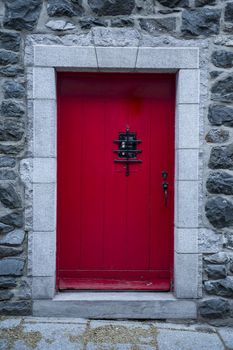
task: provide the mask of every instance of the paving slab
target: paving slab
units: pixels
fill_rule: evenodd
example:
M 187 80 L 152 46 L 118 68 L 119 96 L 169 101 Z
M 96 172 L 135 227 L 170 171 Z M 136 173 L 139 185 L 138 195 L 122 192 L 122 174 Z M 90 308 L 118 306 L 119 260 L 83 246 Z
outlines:
M 172 330 L 164 329 L 160 329 L 158 332 L 157 341 L 159 350 L 211 350 L 224 350 L 225 348 L 217 334 L 210 334 L 205 332 L 185 331 Z
M 220 335 L 224 343 L 227 347 L 229 350 L 232 349 L 233 349 L 233 328 L 227 327 L 220 327 L 222 328 L 218 328 L 217 331 Z

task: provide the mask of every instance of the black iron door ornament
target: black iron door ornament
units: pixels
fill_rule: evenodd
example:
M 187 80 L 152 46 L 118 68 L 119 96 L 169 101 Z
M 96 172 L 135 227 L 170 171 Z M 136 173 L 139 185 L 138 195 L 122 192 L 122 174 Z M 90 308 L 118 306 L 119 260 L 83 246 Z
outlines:
M 138 149 L 137 150 L 137 145 L 141 143 L 142 141 L 137 139 L 137 136 L 135 132 L 130 132 L 128 127 L 127 129 L 126 127 L 126 132 L 119 132 L 118 136 L 118 140 L 114 140 L 113 142 L 117 144 L 118 144 L 118 150 L 113 150 L 113 152 L 118 154 L 118 159 L 113 160 L 116 163 L 125 163 L 126 167 L 126 171 L 125 175 L 129 177 L 129 164 L 132 163 L 142 163 L 142 160 L 138 159 L 137 160 L 137 155 L 143 151 Z

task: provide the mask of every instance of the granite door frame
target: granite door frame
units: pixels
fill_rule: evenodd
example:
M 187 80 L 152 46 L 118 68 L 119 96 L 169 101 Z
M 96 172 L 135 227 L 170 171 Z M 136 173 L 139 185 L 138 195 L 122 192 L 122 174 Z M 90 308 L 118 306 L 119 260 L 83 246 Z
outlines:
M 26 58 L 28 85 L 28 120 L 29 156 L 27 160 L 22 160 L 30 165 L 30 184 L 27 191 L 31 193 L 26 200 L 26 224 L 28 228 L 30 241 L 29 258 L 30 264 L 29 268 L 32 279 L 33 310 L 35 315 L 67 315 L 67 309 L 70 316 L 72 310 L 76 310 L 75 315 L 82 317 L 92 317 L 99 316 L 98 311 L 77 311 L 75 306 L 79 305 L 78 310 L 83 310 L 80 306 L 89 300 L 96 303 L 96 307 L 106 300 L 106 296 L 101 299 L 99 293 L 96 299 L 94 292 L 87 294 L 74 293 L 69 298 L 68 294 L 57 293 L 55 288 L 56 272 L 56 137 L 56 71 L 76 71 L 149 72 L 174 72 L 177 76 L 176 110 L 175 177 L 174 274 L 174 291 L 170 293 L 152 293 L 150 299 L 146 293 L 136 294 L 128 294 L 129 301 L 135 297 L 135 301 L 142 304 L 146 300 L 160 307 L 160 311 L 152 311 L 151 306 L 142 318 L 184 318 L 188 317 L 195 318 L 196 314 L 196 305 L 195 300 L 201 296 L 200 281 L 200 269 L 198 249 L 198 238 L 200 197 L 199 192 L 200 183 L 199 170 L 199 142 L 200 80 L 199 47 L 105 47 L 91 45 L 87 46 L 69 46 L 53 44 L 42 44 L 33 42 L 28 49 L 30 53 L 30 59 Z M 126 313 L 126 317 L 138 318 L 137 313 Z M 109 298 L 115 301 L 113 293 L 109 293 Z M 123 297 L 124 302 L 128 302 L 127 293 Z

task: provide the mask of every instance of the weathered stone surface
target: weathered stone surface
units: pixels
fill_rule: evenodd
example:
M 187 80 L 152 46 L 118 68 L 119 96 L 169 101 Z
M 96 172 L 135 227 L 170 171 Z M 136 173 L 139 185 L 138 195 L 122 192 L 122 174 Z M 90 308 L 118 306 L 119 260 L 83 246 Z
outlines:
M 13 297 L 13 293 L 8 290 L 0 290 L 0 301 L 7 300 L 11 299 Z
M 228 301 L 221 298 L 214 298 L 216 299 L 211 299 L 203 301 L 199 303 L 199 308 L 200 315 L 204 318 L 214 319 L 217 318 L 223 318 L 230 314 L 230 305 Z
M 88 0 L 88 3 L 93 12 L 100 16 L 106 16 L 127 15 L 131 14 L 131 13 L 134 8 L 135 4 L 135 0 L 126 0 L 128 1 L 122 0 Z
M 7 207 L 11 209 L 15 209 L 21 207 L 22 203 L 21 199 L 19 195 L 15 190 L 14 186 L 12 184 L 8 184 L 4 185 L 5 184 L 0 184 L 0 201 Z
M 23 67 L 16 65 L 7 65 L 9 66 L 1 67 L 0 68 L 0 74 L 5 77 L 14 77 L 18 75 L 23 74 L 24 70 Z
M 7 81 L 3 84 L 4 96 L 6 98 L 23 98 L 25 95 L 25 89 L 23 85 L 24 84 L 19 83 L 15 81 Z
M 32 306 L 30 301 L 21 301 L 7 302 L 3 301 L 1 302 L 0 303 L 0 314 L 5 315 L 11 315 L 16 316 L 18 315 L 23 316 L 30 315 Z
M 4 234 L 9 232 L 13 230 L 14 228 L 12 226 L 6 225 L 2 223 L 0 223 L 0 234 Z
M 0 141 L 20 141 L 22 138 L 24 134 L 24 121 L 22 120 L 17 120 L 14 118 L 9 118 L 11 119 L 7 119 L 1 123 L 0 124 Z
M 196 7 L 200 7 L 208 5 L 214 5 L 216 4 L 216 0 L 195 0 L 195 5 Z
M 0 218 L 0 222 L 5 223 L 3 224 L 14 226 L 20 228 L 22 227 L 24 223 L 24 219 L 23 212 L 21 211 L 17 211 L 6 215 Z
M 0 244 L 2 245 L 13 246 L 11 245 L 16 246 L 21 245 L 23 242 L 25 237 L 25 233 L 23 230 L 19 229 L 16 229 L 12 231 L 0 236 Z
M 220 76 L 223 72 L 224 71 L 212 71 L 208 74 L 210 74 L 210 78 L 213 79 L 215 79 Z
M 3 116 L 10 117 L 20 117 L 24 115 L 25 113 L 25 109 L 23 104 L 21 103 L 17 103 L 13 101 L 9 100 L 4 100 L 1 105 L 1 112 Z
M 233 96 L 233 75 L 231 74 L 225 78 L 214 83 L 211 89 L 211 99 L 215 101 L 228 102 L 232 102 Z
M 211 62 L 217 67 L 222 68 L 232 68 L 233 66 L 233 52 L 228 51 L 224 50 L 213 51 L 211 58 Z
M 231 249 L 233 249 L 233 233 L 229 232 L 225 232 L 224 235 L 224 248 Z
M 71 1 L 67 0 L 48 0 L 47 11 L 47 12 L 50 17 L 57 16 L 66 16 L 70 17 L 80 15 L 81 13 L 81 7 L 79 6 L 74 6 Z
M 210 199 L 206 202 L 205 209 L 206 215 L 211 224 L 215 227 L 218 228 L 230 227 L 233 226 L 233 206 L 232 202 L 221 197 L 215 197 Z
M 19 33 L 7 32 L 0 30 L 0 49 L 4 49 L 8 50 L 17 51 L 20 49 L 21 38 Z
M 15 158 L 9 157 L 0 157 L 0 165 L 1 169 L 3 167 L 15 167 L 16 163 L 16 162 Z
M 22 276 L 25 263 L 25 262 L 23 259 L 19 258 L 5 258 L 1 260 L 0 261 L 0 275 L 3 276 L 9 275 L 14 276 Z
M 95 27 L 92 29 L 94 45 L 99 46 L 123 46 L 121 47 L 128 46 L 139 46 L 140 34 L 137 30 L 133 29 L 119 28 L 109 28 L 99 27 Z
M 0 53 L 0 65 L 5 65 L 3 66 L 10 64 L 14 64 L 18 62 L 18 54 L 14 52 L 2 50 L 1 48 Z
M 199 228 L 198 242 L 199 252 L 204 254 L 205 253 L 213 253 L 218 252 L 222 245 L 222 234 L 210 229 L 204 228 L 200 229 Z
M 12 155 L 16 155 L 20 153 L 24 149 L 24 145 L 23 143 L 19 143 L 17 144 L 0 144 L 0 154 Z
M 219 296 L 228 297 L 232 297 L 233 295 L 233 277 L 230 276 L 226 277 L 226 278 L 213 281 L 208 281 L 204 282 L 204 287 L 207 293 L 210 294 L 214 294 Z
M 229 256 L 224 252 L 218 252 L 218 253 L 208 256 L 204 257 L 204 261 L 208 263 L 215 264 L 225 264 L 229 262 Z
M 226 267 L 223 265 L 207 265 L 206 269 L 205 270 L 208 276 L 208 278 L 213 279 L 218 279 L 225 278 L 227 276 Z
M 18 300 L 24 300 L 31 299 L 31 289 L 29 285 L 26 280 L 21 280 L 19 284 L 19 285 L 18 289 L 14 291 L 14 295 L 17 299 Z
M 210 173 L 206 183 L 207 190 L 211 193 L 220 194 L 222 193 L 228 195 L 232 195 L 233 193 L 233 176 L 225 172 L 216 172 L 214 173 Z
M 15 278 L 9 277 L 0 277 L 0 289 L 4 288 L 8 289 L 6 288 L 13 288 L 17 286 L 17 280 Z
M 2 246 L 0 244 L 0 258 L 3 258 L 9 256 L 13 256 L 18 255 L 23 252 L 23 248 L 22 247 L 18 247 Z
M 230 2 L 226 4 L 224 16 L 225 21 L 229 21 L 232 22 L 233 20 L 233 3 L 231 2 Z
M 230 144 L 226 146 L 217 146 L 212 148 L 208 165 L 211 169 L 233 169 L 233 144 Z
M 220 18 L 221 12 L 220 10 L 205 8 L 200 8 L 202 9 L 184 10 L 182 17 L 182 25 L 181 30 L 184 35 L 191 36 L 197 36 L 201 35 L 206 36 L 219 33 L 220 25 Z
M 0 169 L 0 180 L 14 180 L 18 177 L 17 173 L 13 170 L 4 169 Z
M 158 0 L 158 2 L 164 6 L 171 8 L 178 7 L 188 7 L 189 5 L 189 4 L 188 0 Z
M 209 122 L 214 125 L 220 126 L 221 125 L 229 126 L 233 126 L 233 108 L 228 107 L 220 105 L 212 105 L 209 107 L 208 116 Z
M 100 18 L 88 17 L 87 17 L 80 19 L 79 23 L 81 28 L 82 29 L 89 29 L 93 27 L 98 26 L 107 27 L 107 25 L 108 25 L 106 21 Z
M 161 32 L 172 32 L 176 30 L 176 18 L 172 17 L 165 17 L 167 18 L 148 19 L 140 19 L 139 21 L 141 28 L 151 34 L 155 34 Z
M 62 31 L 71 30 L 75 28 L 75 25 L 70 22 L 63 20 L 51 20 L 46 23 L 46 27 L 47 27 L 53 30 Z
M 134 25 L 134 21 L 132 19 L 128 18 L 116 18 L 111 21 L 111 26 L 114 27 L 133 27 Z
M 228 130 L 220 129 L 212 129 L 207 133 L 205 138 L 208 143 L 221 143 L 225 142 L 229 139 L 229 135 L 230 135 Z
M 4 26 L 11 29 L 22 30 L 32 30 L 35 26 L 38 20 L 42 4 L 42 0 L 25 0 L 21 1 L 17 0 L 5 0 L 5 7 Z

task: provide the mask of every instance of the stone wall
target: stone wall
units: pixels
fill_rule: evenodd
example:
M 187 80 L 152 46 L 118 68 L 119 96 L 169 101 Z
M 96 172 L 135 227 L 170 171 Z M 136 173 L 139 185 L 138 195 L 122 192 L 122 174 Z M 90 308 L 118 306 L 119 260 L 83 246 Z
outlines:
M 0 131 L 0 282 L 0 314 L 31 314 L 30 270 L 27 262 L 28 234 L 24 218 L 24 204 L 25 190 L 20 174 L 20 164 L 26 166 L 22 160 L 29 157 L 28 145 L 30 140 L 26 132 L 25 123 L 27 123 L 26 102 L 26 89 L 27 85 L 23 63 L 24 59 L 24 45 L 28 34 L 49 34 L 50 41 L 58 42 L 60 36 L 69 41 L 70 34 L 76 34 L 77 39 L 91 41 L 96 27 L 102 27 L 107 38 L 108 29 L 115 30 L 117 35 L 119 28 L 133 29 L 133 35 L 125 37 L 123 33 L 120 41 L 139 41 L 143 38 L 144 42 L 156 37 L 165 44 L 169 44 L 169 36 L 186 41 L 208 39 L 209 71 L 209 93 L 204 112 L 204 120 L 205 137 L 201 146 L 201 155 L 203 151 L 203 205 L 202 226 L 207 228 L 200 231 L 200 250 L 203 254 L 203 298 L 199 302 L 199 317 L 217 323 L 231 323 L 233 318 L 233 233 L 233 145 L 232 141 L 233 127 L 233 1 L 215 0 L 64 0 L 6 0 L 0 3 L 0 71 L 1 81 L 0 88 L 1 110 Z

